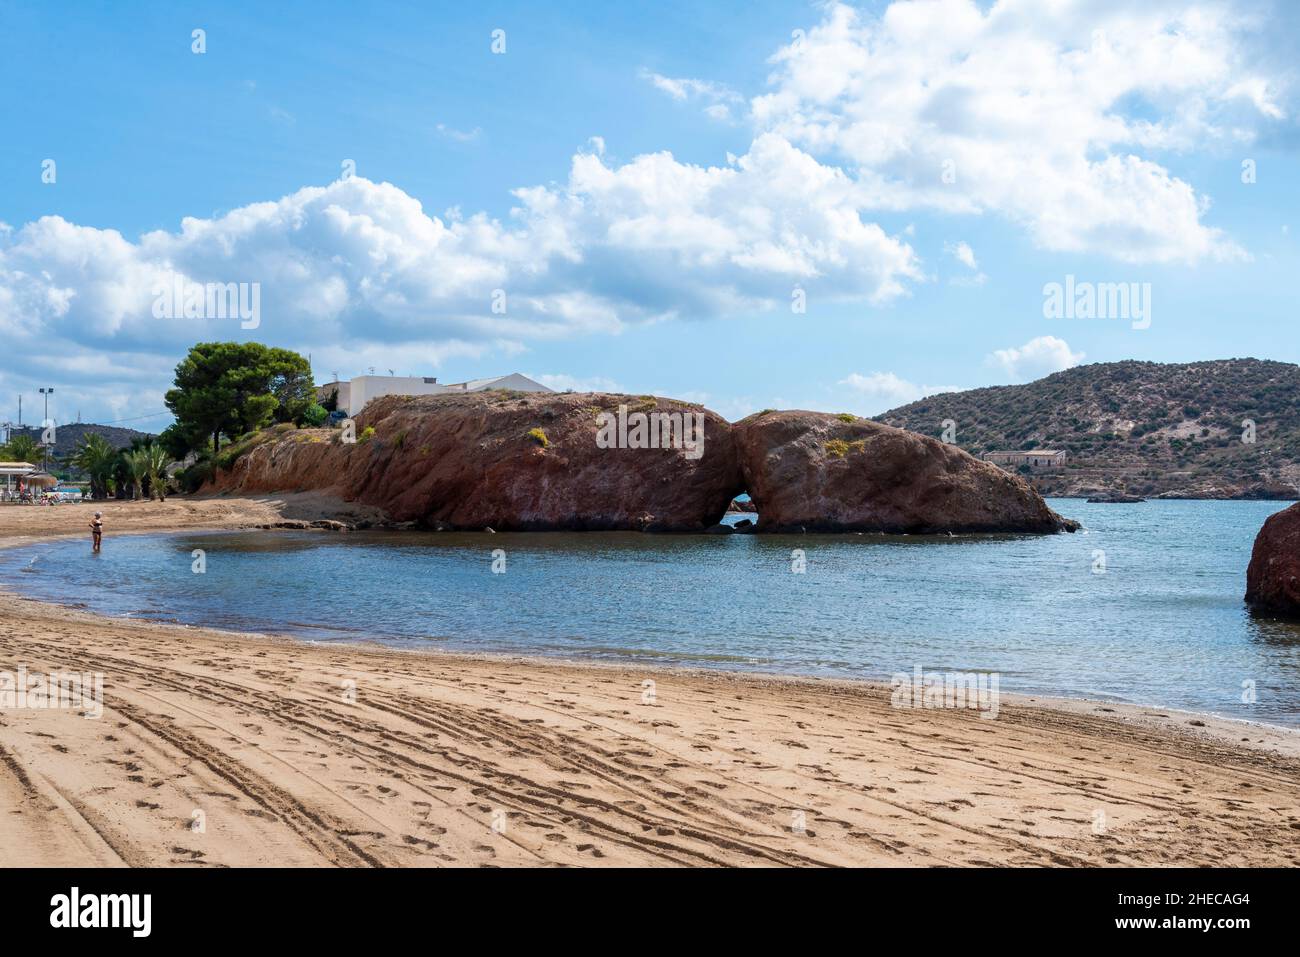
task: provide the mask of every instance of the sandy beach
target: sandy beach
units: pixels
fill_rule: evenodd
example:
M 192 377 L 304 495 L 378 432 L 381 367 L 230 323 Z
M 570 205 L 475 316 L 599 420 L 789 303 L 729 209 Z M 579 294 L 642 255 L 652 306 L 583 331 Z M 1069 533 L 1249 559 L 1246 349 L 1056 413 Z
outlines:
M 104 677 L 104 713 L 91 720 L 72 710 L 7 709 L 0 712 L 0 865 L 213 866 L 877 865 L 958 866 L 1300 865 L 1300 734 L 1276 728 L 1142 707 L 1004 697 L 995 721 L 968 710 L 894 710 L 886 688 L 869 684 L 325 645 L 102 617 L 24 599 L 10 591 L 0 595 L 0 670 L 100 672 Z M 312 516 L 320 503 L 291 497 L 107 504 L 105 549 L 122 533 L 179 528 L 241 528 Z M 0 547 L 85 532 L 91 506 L 0 507 Z

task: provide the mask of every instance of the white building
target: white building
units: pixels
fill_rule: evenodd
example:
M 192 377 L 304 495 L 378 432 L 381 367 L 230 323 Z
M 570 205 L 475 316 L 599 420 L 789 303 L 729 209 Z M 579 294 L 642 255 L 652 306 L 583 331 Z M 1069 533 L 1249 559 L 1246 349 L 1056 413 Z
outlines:
M 323 400 L 333 393 L 337 394 L 337 408 L 352 416 L 357 414 L 373 399 L 387 395 L 406 395 L 415 396 L 466 393 L 494 390 L 508 390 L 524 392 L 553 392 L 549 388 L 519 373 L 449 384 L 438 383 L 436 377 L 407 377 L 368 375 L 356 377 L 347 382 L 331 382 L 319 387 L 318 394 Z

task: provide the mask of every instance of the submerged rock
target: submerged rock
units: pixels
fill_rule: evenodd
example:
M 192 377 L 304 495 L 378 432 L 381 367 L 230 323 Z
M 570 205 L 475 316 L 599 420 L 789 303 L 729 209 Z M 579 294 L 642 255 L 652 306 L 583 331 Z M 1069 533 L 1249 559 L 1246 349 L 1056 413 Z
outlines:
M 1246 601 L 1254 611 L 1300 618 L 1300 502 L 1268 517 L 1256 538 L 1247 572 Z
M 647 396 L 489 391 L 464 395 L 378 398 L 356 417 L 356 443 L 345 444 L 339 429 L 305 429 L 274 434 L 250 448 L 214 479 L 207 490 L 247 493 L 313 490 L 380 508 L 392 523 L 415 521 L 428 528 L 467 530 L 608 530 L 703 531 L 719 523 L 733 497 L 744 488 L 729 423 L 700 406 Z M 597 440 L 603 412 L 615 417 L 622 405 L 629 423 L 637 414 L 660 413 L 674 418 L 656 422 L 693 422 L 702 429 L 703 441 L 698 447 L 601 447 Z
M 1078 523 L 1056 514 L 1026 481 L 936 439 L 851 416 L 802 411 L 758 413 L 733 426 L 746 488 L 759 513 L 758 531 L 865 531 L 923 533 L 958 532 L 1052 532 L 1077 530 Z

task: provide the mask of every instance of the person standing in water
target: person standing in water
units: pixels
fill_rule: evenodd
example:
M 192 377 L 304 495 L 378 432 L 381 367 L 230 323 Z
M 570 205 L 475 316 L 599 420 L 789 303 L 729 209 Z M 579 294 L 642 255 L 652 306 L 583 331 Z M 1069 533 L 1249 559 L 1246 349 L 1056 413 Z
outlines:
M 101 543 L 103 527 L 102 516 L 102 512 L 96 511 L 90 526 L 92 530 L 93 552 L 98 554 L 101 549 Z

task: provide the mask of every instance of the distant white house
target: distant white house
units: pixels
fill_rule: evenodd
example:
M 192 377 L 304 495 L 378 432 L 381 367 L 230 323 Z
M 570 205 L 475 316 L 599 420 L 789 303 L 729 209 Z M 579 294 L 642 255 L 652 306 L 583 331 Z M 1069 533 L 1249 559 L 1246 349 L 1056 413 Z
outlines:
M 407 377 L 368 375 L 356 377 L 349 381 L 330 382 L 319 387 L 318 395 L 323 401 L 332 394 L 336 394 L 336 407 L 350 416 L 358 414 L 371 400 L 386 395 L 407 395 L 414 396 L 468 393 L 492 390 L 508 390 L 524 392 L 552 392 L 553 390 L 519 373 L 508 375 L 447 384 L 438 383 L 436 377 Z

